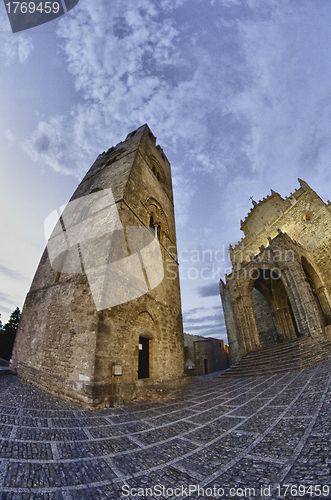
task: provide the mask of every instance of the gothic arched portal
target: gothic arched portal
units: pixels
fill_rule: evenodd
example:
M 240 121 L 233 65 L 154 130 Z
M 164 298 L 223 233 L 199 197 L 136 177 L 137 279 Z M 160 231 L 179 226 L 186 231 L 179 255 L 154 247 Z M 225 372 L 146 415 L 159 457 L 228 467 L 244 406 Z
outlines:
M 259 333 L 260 347 L 274 345 L 297 336 L 298 332 L 288 295 L 279 273 L 268 269 L 257 269 L 254 279 L 252 291 L 252 300 L 254 312 Z

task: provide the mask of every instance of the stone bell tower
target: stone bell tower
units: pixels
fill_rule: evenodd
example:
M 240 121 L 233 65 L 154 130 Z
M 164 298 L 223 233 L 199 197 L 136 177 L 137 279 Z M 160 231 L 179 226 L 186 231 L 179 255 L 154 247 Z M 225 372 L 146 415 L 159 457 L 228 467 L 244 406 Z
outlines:
M 112 393 L 114 402 L 126 402 L 138 396 L 142 385 L 170 386 L 175 387 L 187 381 L 184 376 L 183 337 L 171 171 L 169 163 L 148 126 L 144 125 L 128 135 L 125 141 L 101 154 L 87 173 L 63 212 L 50 214 L 45 226 L 54 226 L 25 302 L 13 352 L 11 365 L 22 379 L 54 395 L 89 408 L 106 407 L 111 403 Z

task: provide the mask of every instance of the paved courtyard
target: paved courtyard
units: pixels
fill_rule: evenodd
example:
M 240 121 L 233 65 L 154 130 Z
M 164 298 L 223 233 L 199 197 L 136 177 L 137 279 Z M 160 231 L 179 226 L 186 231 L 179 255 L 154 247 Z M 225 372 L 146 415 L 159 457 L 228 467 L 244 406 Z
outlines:
M 271 498 L 318 498 L 331 499 L 331 419 L 330 415 L 331 391 L 331 360 L 304 370 L 270 376 L 235 379 L 222 379 L 212 375 L 194 379 L 192 384 L 185 387 L 183 395 L 166 402 L 151 402 L 135 401 L 118 408 L 92 412 L 80 409 L 52 397 L 20 381 L 17 377 L 10 375 L 0 377 L 0 500 L 94 500 L 130 498 L 210 498 Z

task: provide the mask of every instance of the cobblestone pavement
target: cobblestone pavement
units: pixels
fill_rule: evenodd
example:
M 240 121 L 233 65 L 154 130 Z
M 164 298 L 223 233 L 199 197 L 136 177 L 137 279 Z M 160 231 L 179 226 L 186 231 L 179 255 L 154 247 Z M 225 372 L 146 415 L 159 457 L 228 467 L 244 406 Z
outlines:
M 152 402 L 134 401 L 122 407 L 93 412 L 80 409 L 52 397 L 20 381 L 17 377 L 8 374 L 0 378 L 0 500 L 95 500 L 130 498 L 210 498 L 268 498 L 277 499 L 318 498 L 331 499 L 331 418 L 330 414 L 331 390 L 331 361 L 304 370 L 270 376 L 233 379 L 223 379 L 212 376 L 200 377 L 184 388 L 184 394 L 166 402 Z

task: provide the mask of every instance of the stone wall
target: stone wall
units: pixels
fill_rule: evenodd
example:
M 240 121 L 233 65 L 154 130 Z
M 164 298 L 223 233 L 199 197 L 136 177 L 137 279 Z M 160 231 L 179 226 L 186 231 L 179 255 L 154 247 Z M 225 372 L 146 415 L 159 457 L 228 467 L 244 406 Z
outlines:
M 330 202 L 324 203 L 305 181 L 299 180 L 301 187 L 284 200 L 275 192 L 258 203 L 254 202 L 251 212 L 240 225 L 246 236 L 234 248 L 230 247 L 230 254 L 234 270 L 226 278 L 226 284 L 221 281 L 220 287 L 232 359 L 237 360 L 246 353 L 258 349 L 262 346 L 290 339 L 303 335 L 316 337 L 328 335 L 331 322 L 330 298 L 331 292 L 331 262 L 329 256 L 329 250 L 331 242 L 331 209 Z
M 192 375 L 196 375 L 194 344 L 197 340 L 202 340 L 205 338 L 204 337 L 197 335 L 188 334 L 184 332 L 184 344 L 185 366 L 185 372 L 188 374 Z M 192 367 L 193 368 L 189 368 L 188 365 Z
M 147 284 L 148 289 L 133 299 L 111 307 L 98 308 L 84 266 L 79 245 L 73 249 L 82 262 L 81 272 L 62 272 L 52 264 L 47 248 L 43 255 L 25 303 L 11 362 L 21 378 L 59 397 L 79 403 L 87 408 L 104 407 L 111 405 L 111 386 L 113 363 L 122 366 L 122 375 L 114 377 L 114 400 L 119 403 L 134 399 L 137 390 L 140 336 L 148 340 L 149 356 L 149 378 L 151 383 L 179 383 L 183 382 L 184 366 L 183 337 L 173 200 L 170 165 L 161 148 L 155 145 L 155 138 L 146 124 L 129 135 L 126 140 L 100 155 L 78 187 L 71 200 L 79 207 L 80 201 L 89 195 L 111 189 L 116 206 L 113 218 L 119 214 L 122 230 L 101 237 L 96 245 L 93 236 L 99 224 L 114 224 L 109 210 L 104 210 L 101 220 L 90 218 L 89 232 L 92 243 L 88 248 L 88 257 L 99 270 L 99 259 L 105 258 L 108 264 L 134 254 L 134 248 L 129 246 L 129 227 L 139 227 L 146 231 L 145 235 L 154 245 L 150 227 L 152 219 L 162 256 L 164 278 L 160 284 L 153 286 L 153 261 L 141 268 Z M 123 298 L 135 285 L 135 275 L 126 284 L 124 275 L 119 286 L 123 288 Z M 100 294 L 108 298 L 105 277 L 101 274 L 98 278 L 100 282 Z M 123 246 L 114 244 L 115 238 L 123 238 Z M 63 253 L 64 270 L 69 270 L 66 266 L 68 254 Z M 114 286 L 108 280 L 108 286 Z
M 266 298 L 256 288 L 252 288 L 252 301 L 259 334 L 259 339 L 261 347 L 272 345 L 278 342 L 278 338 L 277 331 L 271 308 L 271 307 Z
M 230 366 L 230 363 L 228 355 L 228 349 L 223 340 L 212 338 L 204 338 L 194 342 L 195 375 L 204 375 L 218 371 L 225 370 Z

